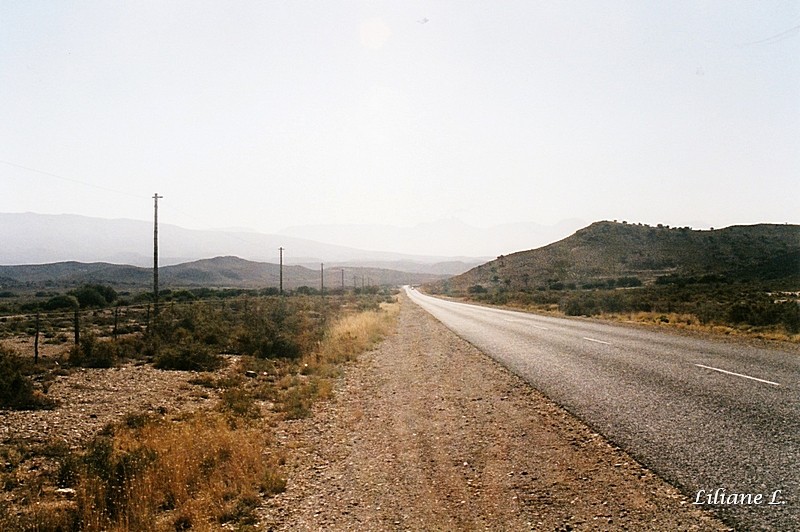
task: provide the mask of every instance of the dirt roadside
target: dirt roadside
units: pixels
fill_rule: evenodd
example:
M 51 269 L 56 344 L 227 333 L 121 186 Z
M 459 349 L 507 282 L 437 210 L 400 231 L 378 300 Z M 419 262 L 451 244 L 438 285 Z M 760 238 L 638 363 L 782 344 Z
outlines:
M 278 429 L 277 437 L 287 451 L 287 491 L 267 501 L 260 515 L 263 530 L 730 530 L 711 515 L 694 507 L 675 489 L 658 478 L 513 375 L 456 335 L 404 297 L 397 332 L 350 367 L 338 385 L 335 400 L 319 407 L 312 418 L 287 423 Z

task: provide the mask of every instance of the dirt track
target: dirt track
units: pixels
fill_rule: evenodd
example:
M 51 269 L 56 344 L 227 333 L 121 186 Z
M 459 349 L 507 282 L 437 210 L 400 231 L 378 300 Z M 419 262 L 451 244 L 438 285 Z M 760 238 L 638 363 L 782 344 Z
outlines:
M 337 399 L 317 410 L 313 418 L 289 423 L 279 430 L 278 437 L 288 451 L 288 491 L 266 502 L 260 524 L 268 530 L 728 530 L 718 520 L 688 503 L 683 496 L 483 354 L 459 338 L 404 297 L 397 332 L 347 371 L 337 390 Z

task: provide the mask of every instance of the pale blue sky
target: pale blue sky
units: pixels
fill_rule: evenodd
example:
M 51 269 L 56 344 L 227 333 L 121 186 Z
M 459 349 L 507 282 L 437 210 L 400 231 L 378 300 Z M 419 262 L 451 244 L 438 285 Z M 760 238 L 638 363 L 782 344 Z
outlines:
M 409 225 L 451 217 L 477 226 L 526 221 L 553 224 L 565 218 L 629 220 L 655 224 L 723 226 L 756 222 L 800 223 L 800 1 L 467 2 L 445 1 L 76 2 L 0 0 L 0 212 L 72 213 L 111 218 L 149 219 L 155 190 L 163 195 L 161 219 L 188 227 L 247 227 L 270 233 L 292 225 L 351 223 Z

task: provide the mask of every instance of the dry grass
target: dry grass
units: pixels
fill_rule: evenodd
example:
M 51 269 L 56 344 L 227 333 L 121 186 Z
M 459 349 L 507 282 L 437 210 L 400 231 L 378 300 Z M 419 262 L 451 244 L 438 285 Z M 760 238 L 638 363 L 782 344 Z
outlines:
M 800 334 L 790 334 L 781 326 L 768 326 L 758 327 L 744 324 L 740 326 L 736 326 L 713 323 L 702 323 L 698 317 L 691 313 L 659 312 L 623 312 L 621 313 L 602 313 L 591 317 L 595 319 L 631 323 L 635 323 L 649 326 L 679 329 L 722 336 L 730 336 L 779 342 L 800 343 Z M 501 307 L 557 317 L 566 317 L 565 313 L 559 309 L 557 305 L 541 305 L 521 304 L 510 302 Z
M 362 312 L 343 316 L 331 325 L 315 351 L 303 357 L 299 362 L 299 374 L 285 374 L 276 383 L 276 399 L 279 404 L 279 410 L 289 419 L 303 418 L 310 414 L 313 404 L 317 401 L 329 399 L 333 394 L 333 378 L 339 374 L 341 365 L 355 359 L 359 354 L 368 350 L 388 334 L 394 326 L 400 305 L 396 303 L 384 303 L 378 310 Z
M 635 312 L 615 314 L 606 313 L 596 316 L 596 318 L 622 322 L 635 323 L 654 326 L 660 326 L 727 336 L 738 336 L 772 341 L 800 343 L 800 334 L 790 334 L 781 326 L 769 326 L 759 327 L 747 325 L 737 326 L 714 324 L 703 324 L 695 314 L 681 313 Z
M 668 325 L 683 328 L 701 328 L 700 320 L 694 314 L 676 313 L 638 312 L 628 312 L 619 314 L 609 313 L 601 315 L 601 317 L 609 320 L 660 325 Z
M 253 502 L 262 493 L 271 494 L 282 491 L 285 483 L 277 473 L 277 464 L 266 458 L 269 442 L 262 427 L 250 426 L 233 428 L 224 415 L 213 413 L 204 413 L 179 422 L 151 422 L 140 428 L 120 428 L 106 441 L 98 440 L 91 447 L 85 458 L 86 470 L 77 489 L 78 512 L 82 530 L 113 530 L 117 531 L 150 530 L 217 530 L 225 520 L 247 520 L 247 508 L 255 508 Z
M 206 413 L 175 423 L 149 423 L 139 428 L 125 428 L 114 433 L 112 455 L 103 466 L 102 471 L 124 471 L 121 477 L 105 478 L 101 475 L 88 476 L 77 493 L 83 530 L 217 530 L 222 523 L 230 521 L 242 525 L 249 524 L 252 512 L 260 502 L 260 495 L 282 492 L 286 484 L 279 472 L 280 457 L 272 456 L 262 423 L 254 422 L 253 397 L 274 399 L 285 420 L 308 416 L 315 402 L 329 399 L 333 393 L 333 379 L 341 364 L 355 359 L 358 354 L 371 348 L 392 330 L 400 304 L 383 304 L 381 309 L 344 316 L 331 325 L 316 351 L 293 363 L 264 362 L 257 368 L 268 382 L 245 381 L 222 392 L 219 413 Z M 259 363 L 243 358 L 242 365 Z
M 340 365 L 356 358 L 358 354 L 371 348 L 392 330 L 399 310 L 399 303 L 383 304 L 379 310 L 346 315 L 332 323 L 314 351 L 299 359 L 262 359 L 243 355 L 225 375 L 196 377 L 193 383 L 220 395 L 217 409 L 170 420 L 146 416 L 129 416 L 108 429 L 81 453 L 70 453 L 63 457 L 58 485 L 76 489 L 74 499 L 53 501 L 29 507 L 15 517 L 0 508 L 0 528 L 35 530 L 129 531 L 220 530 L 227 522 L 232 529 L 245 529 L 255 524 L 255 511 L 265 497 L 283 491 L 287 482 L 280 473 L 284 458 L 271 441 L 271 428 L 278 420 L 304 417 L 310 414 L 315 402 L 331 398 Z
M 336 364 L 352 360 L 360 353 L 369 349 L 387 335 L 392 328 L 399 310 L 399 303 L 382 303 L 380 310 L 348 315 L 340 319 L 330 327 L 316 352 L 302 361 L 310 368 L 318 367 L 327 364 Z

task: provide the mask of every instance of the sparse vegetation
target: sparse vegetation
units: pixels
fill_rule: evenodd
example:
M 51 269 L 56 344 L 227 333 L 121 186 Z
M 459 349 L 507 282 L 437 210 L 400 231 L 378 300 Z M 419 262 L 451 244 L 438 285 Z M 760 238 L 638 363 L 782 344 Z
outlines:
M 160 369 L 171 370 L 194 371 L 202 372 L 215 370 L 221 367 L 224 363 L 224 359 L 209 346 L 201 343 L 189 341 L 184 341 L 176 345 L 165 345 L 160 348 L 155 358 L 154 363 L 155 367 Z
M 55 403 L 40 392 L 35 389 L 30 376 L 33 371 L 32 364 L 0 344 L 0 408 L 4 408 L 24 410 L 49 409 L 54 407 Z
M 111 368 L 116 364 L 118 359 L 117 346 L 109 341 L 98 340 L 94 334 L 91 333 L 82 335 L 79 345 L 74 346 L 70 351 L 68 360 L 71 365 L 94 368 Z
M 107 306 L 117 300 L 117 293 L 112 287 L 103 285 L 91 285 L 87 284 L 77 289 L 71 291 L 68 293 L 76 298 L 81 308 L 99 308 Z
M 510 305 L 538 311 L 555 312 L 571 316 L 597 316 L 695 328 L 717 329 L 773 338 L 796 339 L 800 331 L 800 227 L 789 225 L 764 225 L 735 227 L 714 231 L 693 231 L 688 228 L 653 227 L 624 223 L 598 222 L 561 241 L 539 249 L 506 255 L 454 278 L 426 286 L 429 291 L 500 305 Z
M 0 529 L 61 530 L 215 530 L 226 526 L 242 530 L 255 524 L 255 512 L 263 498 L 285 490 L 284 456 L 273 444 L 271 427 L 280 420 L 306 417 L 316 401 L 329 399 L 340 364 L 352 359 L 388 332 L 398 305 L 386 303 L 386 296 L 351 297 L 342 299 L 255 297 L 167 304 L 148 329 L 116 340 L 102 337 L 101 329 L 93 328 L 81 335 L 81 344 L 72 348 L 68 361 L 75 366 L 108 367 L 130 357 L 151 361 L 160 368 L 202 371 L 188 381 L 219 398 L 214 409 L 191 414 L 127 413 L 78 450 L 62 446 L 46 452 L 55 465 L 42 469 L 34 481 L 21 485 L 14 472 L 2 475 L 4 489 L 51 493 L 57 488 L 75 493 L 67 499 L 33 497 L 12 512 L 0 507 Z M 12 377 L 21 385 L 0 383 L 0 391 L 19 390 L 29 399 L 39 397 L 18 358 L 2 350 L 0 378 Z M 25 446 L 0 446 L 15 470 L 46 451 Z

